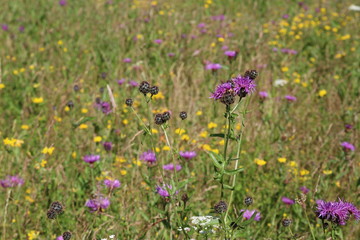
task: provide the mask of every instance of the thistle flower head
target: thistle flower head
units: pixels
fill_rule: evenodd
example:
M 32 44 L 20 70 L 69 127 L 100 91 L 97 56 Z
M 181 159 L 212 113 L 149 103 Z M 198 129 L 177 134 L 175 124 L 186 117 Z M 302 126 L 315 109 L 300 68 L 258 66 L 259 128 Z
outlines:
M 87 200 L 85 204 L 85 206 L 89 208 L 91 212 L 102 211 L 104 209 L 108 208 L 110 204 L 110 200 L 108 198 L 102 197 L 97 197 L 99 198 L 91 199 Z
M 335 202 L 326 202 L 322 200 L 320 200 L 316 201 L 317 205 L 317 209 L 316 212 L 317 216 L 321 219 L 328 220 L 339 225 L 345 225 L 347 220 L 349 219 L 352 214 L 356 220 L 360 220 L 360 210 L 359 210 L 352 204 L 348 202 L 342 201 L 340 198 L 339 201 Z
M 24 180 L 21 178 L 15 175 L 16 176 L 7 176 L 5 179 L 1 180 L 0 181 L 0 185 L 4 188 L 14 187 L 23 185 L 24 184 Z
M 142 160 L 146 162 L 151 164 L 156 162 L 156 156 L 154 152 L 150 150 L 149 151 L 142 153 L 141 157 L 140 155 L 140 160 Z

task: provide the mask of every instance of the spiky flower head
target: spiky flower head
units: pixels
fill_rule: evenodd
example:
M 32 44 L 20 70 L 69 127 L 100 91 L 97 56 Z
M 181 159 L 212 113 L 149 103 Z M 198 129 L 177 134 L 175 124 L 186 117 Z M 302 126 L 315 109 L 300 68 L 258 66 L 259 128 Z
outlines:
M 231 80 L 235 83 L 234 89 L 235 93 L 239 96 L 243 97 L 250 93 L 252 93 L 255 89 L 256 85 L 252 79 L 248 77 L 244 77 L 240 75 L 239 75 Z
M 56 212 L 56 214 L 60 214 L 63 213 L 63 206 L 60 202 L 56 201 L 54 202 L 52 202 L 50 206 L 50 210 L 52 210 Z
M 228 82 L 224 83 L 223 83 L 217 86 L 216 91 L 215 89 L 214 93 L 209 97 L 214 99 L 216 100 L 219 100 L 220 99 L 224 96 L 226 92 L 230 91 L 232 88 L 232 84 Z
M 187 113 L 185 111 L 181 111 L 183 112 L 180 112 L 179 117 L 183 120 L 185 120 L 187 117 Z
M 291 225 L 292 221 L 291 219 L 283 219 L 282 221 L 282 225 L 285 227 L 287 227 Z
M 244 200 L 244 202 L 246 206 L 250 206 L 253 202 L 253 198 L 251 197 L 246 197 Z
M 220 100 L 220 102 L 221 102 L 226 105 L 228 106 L 234 103 L 235 101 L 235 96 L 234 92 L 230 90 L 231 91 L 228 91 L 224 94 Z
M 164 123 L 164 121 L 162 115 L 163 114 L 156 114 L 154 118 L 154 120 L 155 124 L 160 125 Z
M 129 98 L 130 99 L 126 99 L 125 104 L 130 107 L 131 107 L 133 103 L 133 99 Z
M 159 87 L 156 86 L 152 86 L 150 89 L 150 93 L 153 97 L 153 95 L 157 95 L 159 92 Z
M 165 122 L 169 120 L 170 120 L 171 116 L 171 115 L 169 111 L 167 111 L 163 113 L 162 116 L 162 120 Z
M 64 232 L 62 236 L 63 238 L 63 240 L 70 240 L 72 236 L 71 232 L 67 232 L 69 231 L 65 232 Z
M 227 208 L 227 205 L 225 201 L 222 200 L 220 201 L 216 204 L 215 203 L 214 208 L 215 212 L 220 214 L 226 212 Z
M 56 218 L 57 216 L 57 214 L 55 210 L 49 209 L 47 212 L 47 218 L 52 220 Z
M 150 92 L 150 84 L 146 81 L 144 81 L 140 83 L 139 87 L 139 91 L 145 95 Z
M 146 162 L 151 164 L 156 162 L 157 158 L 156 160 L 156 155 L 153 151 L 149 150 L 149 151 L 142 153 L 141 157 L 140 155 L 140 160 L 142 160 Z
M 102 211 L 107 208 L 108 208 L 110 204 L 110 200 L 108 198 L 99 196 L 100 197 L 98 197 L 94 199 L 90 199 L 86 201 L 85 206 L 89 208 L 91 212 Z
M 256 79 L 257 75 L 258 77 L 258 72 L 255 70 L 249 70 L 245 72 L 244 77 L 248 77 L 249 78 L 252 80 Z
M 342 201 L 340 198 L 339 201 L 335 202 L 326 202 L 322 200 L 320 200 L 316 201 L 317 205 L 317 208 L 316 213 L 317 217 L 321 219 L 330 221 L 339 225 L 345 225 L 347 220 L 349 219 L 352 214 L 356 220 L 360 220 L 360 210 L 359 210 L 352 204 L 348 202 Z

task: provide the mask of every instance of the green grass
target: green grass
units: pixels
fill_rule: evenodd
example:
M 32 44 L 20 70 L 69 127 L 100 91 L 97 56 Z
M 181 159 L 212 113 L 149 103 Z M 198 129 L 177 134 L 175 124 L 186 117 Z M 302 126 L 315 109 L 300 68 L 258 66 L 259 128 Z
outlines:
M 157 1 L 153 7 L 150 1 L 118 1 L 86 0 L 69 1 L 63 8 L 55 1 L 38 0 L 36 5 L 22 0 L 15 0 L 3 5 L 0 24 L 8 24 L 9 31 L 0 31 L 0 139 L 13 138 L 25 141 L 19 148 L 0 142 L 0 180 L 9 175 L 18 175 L 25 180 L 24 186 L 0 189 L 1 239 L 55 239 L 65 231 L 71 231 L 74 239 L 102 239 L 114 233 L 118 239 L 206 239 L 205 234 L 186 235 L 176 229 L 188 225 L 192 216 L 215 215 L 212 208 L 220 199 L 220 183 L 214 180 L 214 166 L 208 152 L 222 153 L 224 146 L 221 138 L 208 137 L 213 133 L 225 133 L 225 105 L 208 97 L 217 85 L 249 69 L 257 69 L 259 76 L 256 80 L 257 90 L 242 101 L 235 124 L 235 134 L 243 133 L 239 164 L 245 170 L 237 175 L 229 216 L 233 219 L 244 206 L 244 197 L 251 196 L 255 202 L 248 208 L 261 211 L 262 221 L 250 223 L 235 239 L 287 239 L 291 234 L 311 240 L 310 225 L 317 239 L 324 239 L 322 224 L 315 214 L 316 200 L 334 201 L 340 198 L 360 207 L 359 134 L 360 76 L 359 63 L 359 13 L 347 10 L 353 1 L 307 1 L 307 12 L 294 1 L 260 1 L 213 0 L 211 4 L 201 1 Z M 158 86 L 164 98 L 154 99 L 148 105 L 139 90 L 128 85 L 128 80 L 145 81 Z M 100 193 L 108 196 L 111 202 L 110 207 L 101 213 L 91 213 L 85 205 L 86 200 Z M 162 148 L 168 145 L 162 128 L 153 124 L 153 113 L 169 110 L 173 113 L 166 129 L 173 152 Z M 352 218 L 340 230 L 339 239 L 359 239 L 360 227 Z M 155 193 L 155 188 L 163 182 L 176 186 L 179 193 L 168 202 Z M 97 96 L 104 101 L 112 101 L 107 86 L 111 89 L 116 105 L 113 113 L 106 115 L 94 107 Z M 281 202 L 281 197 L 300 198 L 300 186 L 309 187 L 304 208 L 299 204 L 288 206 Z M 65 207 L 65 212 L 54 221 L 47 219 L 46 214 L 52 201 L 61 201 Z M 138 164 L 139 156 L 153 147 L 158 148 L 156 166 Z M 158 131 L 150 136 L 144 133 L 143 126 L 129 107 L 124 104 L 127 98 L 134 98 L 134 109 L 143 121 Z M 119 179 L 122 185 L 110 194 L 101 182 L 108 177 Z M 87 154 L 100 154 L 102 159 L 91 167 L 81 159 Z M 162 165 L 174 162 L 182 165 L 183 169 L 176 173 L 162 171 Z M 230 63 L 221 48 L 225 45 L 239 53 L 237 59 Z M 219 63 L 224 67 L 215 74 L 203 67 L 206 61 Z M 178 151 L 197 151 L 197 156 L 188 162 L 178 157 Z M 93 141 L 95 136 L 101 136 L 103 141 L 112 141 L 114 149 L 106 153 L 101 143 Z M 345 141 L 352 143 L 356 148 L 354 152 L 344 152 L 340 143 Z M 229 141 L 228 156 L 236 157 L 236 141 Z M 293 219 L 290 228 L 281 227 L 283 218 Z M 287 85 L 280 87 L 273 86 L 277 79 L 287 79 Z M 282 53 L 281 48 L 295 49 L 298 53 L 294 55 Z M 284 99 L 285 95 L 295 95 L 298 101 L 289 103 Z M 246 101 L 248 113 L 241 128 L 241 111 L 245 110 Z M 267 91 L 270 98 L 261 101 L 258 91 Z M 180 197 L 185 193 L 190 197 L 184 209 Z M 56 148 L 51 155 L 42 153 L 43 149 L 52 146 Z M 215 21 L 210 17 L 225 14 L 225 21 Z M 206 33 L 201 33 L 197 25 L 202 22 L 206 24 Z M 256 158 L 265 160 L 267 165 L 259 166 L 254 162 Z M 183 122 L 178 116 L 182 110 L 189 114 Z M 75 106 L 67 112 L 66 105 L 71 100 Z M 228 201 L 231 191 L 226 189 L 224 200 Z M 121 87 L 116 81 L 124 77 L 126 81 Z M 187 131 L 181 135 L 175 132 L 179 127 Z M 353 124 L 353 129 L 345 131 L 345 124 Z M 163 39 L 161 46 L 154 43 L 154 39 Z M 33 99 L 41 97 L 43 102 L 34 104 Z M 277 158 L 287 158 L 286 164 L 278 162 Z M 218 124 L 215 128 L 207 128 L 210 122 Z M 132 58 L 132 63 L 124 63 L 123 58 Z M 17 31 L 20 25 L 25 27 L 24 33 Z M 231 183 L 231 177 L 225 176 L 224 182 Z M 326 96 L 319 96 L 320 90 L 326 90 Z M 74 92 L 74 85 L 79 85 L 80 91 Z M 87 129 L 81 129 L 79 124 L 87 124 Z M 208 239 L 225 239 L 217 235 Z M 230 163 L 229 170 L 234 168 L 235 161 Z M 288 19 L 281 18 L 285 14 L 290 14 Z M 33 238 L 31 232 L 39 235 Z M 315 8 L 323 9 L 316 13 Z

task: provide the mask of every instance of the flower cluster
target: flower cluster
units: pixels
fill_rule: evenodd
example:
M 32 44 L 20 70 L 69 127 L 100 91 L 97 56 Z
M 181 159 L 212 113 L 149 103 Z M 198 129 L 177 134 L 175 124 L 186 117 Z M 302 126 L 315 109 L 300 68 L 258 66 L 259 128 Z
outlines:
M 15 175 L 16 176 L 7 176 L 5 179 L 1 180 L 0 181 L 0 185 L 5 188 L 20 186 L 24 184 L 24 180 L 21 178 Z
M 235 102 L 235 97 L 236 95 L 240 97 L 240 99 L 244 97 L 255 90 L 256 85 L 254 82 L 255 77 L 256 79 L 257 74 L 258 73 L 254 70 L 250 71 L 246 71 L 248 72 L 243 76 L 240 75 L 232 79 L 225 83 L 218 85 L 215 91 L 210 97 L 216 100 L 220 100 L 223 104 L 230 105 Z M 250 73 L 252 72 L 253 74 Z
M 85 204 L 85 206 L 89 208 L 91 212 L 95 212 L 97 211 L 102 212 L 103 210 L 108 208 L 110 204 L 110 200 L 109 199 L 105 197 L 99 196 L 99 197 L 92 199 L 87 200 Z

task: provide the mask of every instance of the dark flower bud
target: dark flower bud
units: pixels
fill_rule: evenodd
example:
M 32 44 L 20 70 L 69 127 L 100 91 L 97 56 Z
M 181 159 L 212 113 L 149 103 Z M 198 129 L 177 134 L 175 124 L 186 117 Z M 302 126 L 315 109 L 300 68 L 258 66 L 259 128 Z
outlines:
M 180 112 L 179 117 L 183 120 L 185 120 L 187 117 L 187 113 L 185 111 L 181 111 L 183 112 Z
M 162 116 L 162 114 L 156 114 L 154 118 L 154 120 L 155 124 L 160 125 L 164 123 Z
M 238 224 L 234 223 L 236 222 L 231 222 L 230 225 L 231 228 L 234 229 L 238 228 Z
M 56 218 L 57 214 L 55 210 L 49 209 L 47 212 L 47 218 L 52 220 Z
M 244 77 L 247 77 L 253 80 L 256 79 L 257 75 L 258 77 L 258 72 L 255 70 L 249 70 L 245 72 Z
M 100 76 L 101 76 L 102 79 L 105 79 L 107 77 L 107 73 L 106 72 L 102 72 Z
M 101 94 L 103 94 L 105 90 L 105 88 L 104 87 L 100 87 L 99 91 L 100 91 Z
M 220 201 L 216 204 L 215 204 L 214 208 L 215 212 L 220 214 L 226 212 L 227 208 L 227 205 L 225 201 L 222 200 Z
M 71 100 L 67 102 L 66 106 L 70 108 L 71 110 L 74 106 L 74 104 L 72 100 Z
M 152 86 L 150 89 L 150 94 L 153 95 L 157 95 L 159 92 L 159 88 L 156 86 Z
M 148 82 L 144 81 L 140 83 L 139 87 L 139 91 L 145 95 L 150 92 L 150 84 Z
M 112 143 L 110 142 L 104 142 L 103 145 L 104 149 L 108 152 L 112 150 Z
M 238 96 L 241 98 L 246 97 L 248 93 L 249 92 L 246 92 L 245 88 L 241 88 L 239 92 L 238 91 Z
M 225 93 L 220 100 L 220 101 L 226 105 L 230 105 L 234 103 L 235 101 L 235 97 L 233 92 L 228 91 L 228 92 Z
M 186 193 L 182 195 L 181 199 L 185 204 L 189 199 L 188 195 Z
M 244 202 L 246 206 L 250 206 L 253 202 L 253 198 L 251 197 L 246 197 L 244 200 Z
M 70 240 L 72 236 L 71 232 L 64 232 L 62 236 L 63 238 L 63 240 Z
M 133 102 L 134 101 L 130 98 L 128 99 L 126 99 L 125 104 L 130 107 L 132 106 Z
M 78 92 L 80 89 L 81 88 L 77 85 L 73 85 L 75 86 L 73 88 L 75 92 Z
M 282 224 L 285 228 L 286 227 L 290 226 L 292 222 L 291 219 L 284 219 L 282 220 Z
M 52 210 L 56 212 L 56 214 L 61 214 L 63 211 L 63 206 L 60 202 L 56 201 L 54 202 L 52 202 L 50 206 L 50 210 Z
M 165 122 L 169 120 L 170 120 L 171 114 L 170 116 L 170 112 L 167 111 L 162 114 L 162 118 L 163 122 Z
M 96 104 L 100 104 L 101 102 L 101 98 L 99 97 L 98 96 L 95 100 Z

